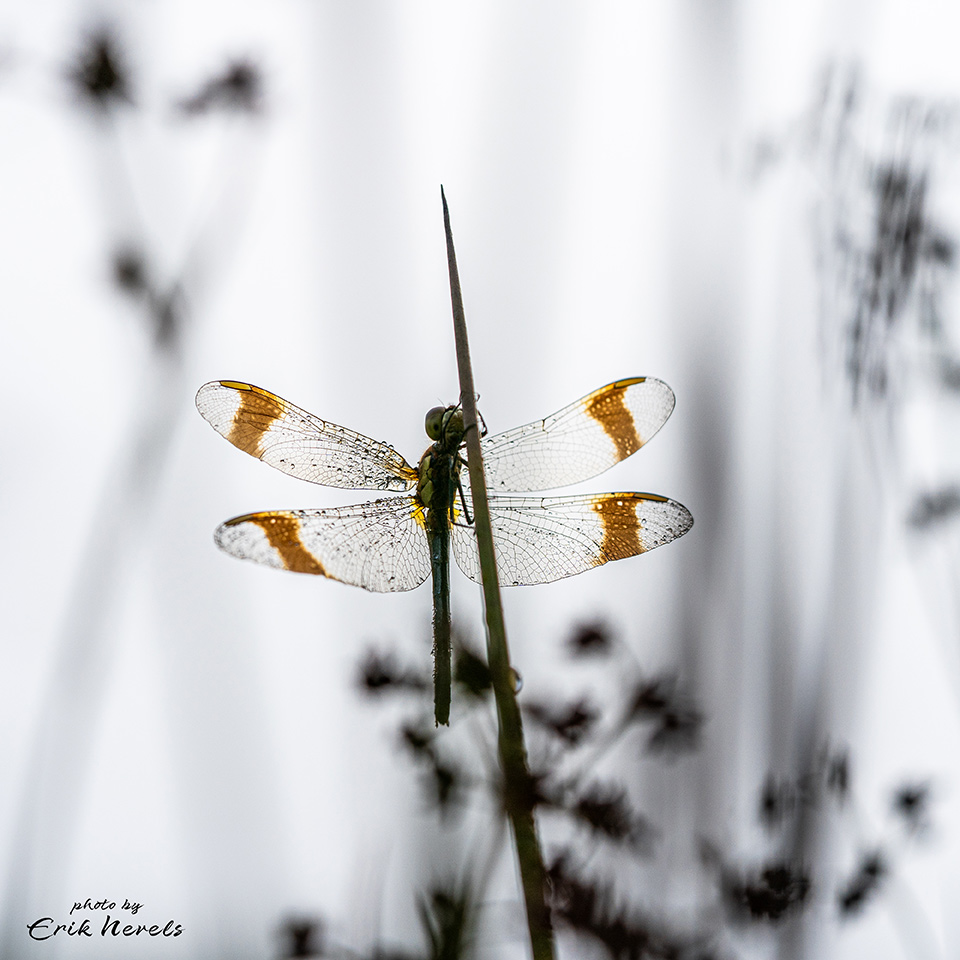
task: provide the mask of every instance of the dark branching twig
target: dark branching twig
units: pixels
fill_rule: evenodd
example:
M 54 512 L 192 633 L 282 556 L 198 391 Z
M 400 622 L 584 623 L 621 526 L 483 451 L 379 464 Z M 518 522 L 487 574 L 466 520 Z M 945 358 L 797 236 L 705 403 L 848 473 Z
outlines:
M 699 960 L 709 960 L 713 955 L 701 937 L 687 936 L 668 930 L 620 902 L 608 884 L 582 878 L 570 863 L 571 857 L 568 852 L 560 855 L 552 864 L 549 871 L 551 906 L 558 923 L 599 943 L 613 960 L 678 960 L 695 957 Z
M 196 93 L 182 100 L 179 105 L 180 112 L 188 116 L 201 115 L 216 110 L 244 113 L 255 113 L 261 108 L 263 97 L 263 80 L 260 69 L 255 62 L 244 59 L 238 59 L 228 64 L 225 69 L 205 82 Z
M 763 921 L 777 923 L 804 908 L 812 889 L 810 873 L 803 865 L 784 858 L 778 857 L 756 866 L 736 868 L 724 862 L 719 853 L 708 844 L 704 844 L 701 852 L 704 865 L 717 871 L 722 898 L 732 919 L 738 922 Z
M 567 644 L 570 655 L 575 657 L 592 656 L 604 656 L 610 654 L 612 647 L 612 639 L 609 629 L 600 621 L 579 625 L 570 637 Z
M 492 683 L 489 669 L 487 665 L 482 659 L 467 648 L 461 646 L 456 649 L 454 672 L 454 679 L 460 692 L 476 700 L 482 700 L 491 689 Z
M 886 861 L 881 851 L 875 850 L 863 855 L 854 874 L 843 884 L 837 894 L 837 903 L 842 915 L 849 917 L 861 912 L 868 902 L 877 892 L 888 870 Z
M 581 698 L 575 702 L 557 708 L 546 704 L 530 703 L 525 705 L 524 710 L 528 716 L 570 746 L 576 746 L 594 729 L 599 716 L 597 710 L 585 699 Z
M 428 685 L 427 678 L 421 673 L 413 669 L 401 667 L 393 654 L 369 649 L 359 665 L 357 685 L 362 692 L 370 696 L 377 696 L 387 693 L 408 691 L 418 693 L 426 689 Z

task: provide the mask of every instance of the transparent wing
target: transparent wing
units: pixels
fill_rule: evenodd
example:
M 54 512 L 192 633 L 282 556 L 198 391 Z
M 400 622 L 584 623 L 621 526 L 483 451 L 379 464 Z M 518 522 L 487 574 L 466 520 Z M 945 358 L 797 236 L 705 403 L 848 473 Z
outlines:
M 220 548 L 233 556 L 282 569 L 323 576 L 377 592 L 409 591 L 424 582 L 430 572 L 430 555 L 422 517 L 422 509 L 412 496 L 383 499 L 349 507 L 313 510 L 271 511 L 236 517 L 222 524 L 215 532 L 215 541 Z
M 505 491 L 545 490 L 574 484 L 598 475 L 635 452 L 654 435 L 670 416 L 675 404 L 674 392 L 662 381 L 650 378 L 631 378 L 608 384 L 545 418 L 481 440 L 488 489 L 493 494 Z
M 333 487 L 405 492 L 417 484 L 417 472 L 390 446 L 319 418 L 271 393 L 253 385 L 229 381 L 214 381 L 201 387 L 196 398 L 197 409 L 214 429 L 240 449 L 294 477 Z
M 621 492 L 582 496 L 537 498 L 517 497 L 490 497 L 490 512 L 500 585 L 526 585 L 550 582 L 581 573 L 610 561 L 638 555 L 682 536 L 693 525 L 693 518 L 684 506 L 672 500 L 646 493 Z M 454 556 L 463 573 L 473 580 L 480 582 L 479 560 L 474 527 L 456 523 L 451 528 Z

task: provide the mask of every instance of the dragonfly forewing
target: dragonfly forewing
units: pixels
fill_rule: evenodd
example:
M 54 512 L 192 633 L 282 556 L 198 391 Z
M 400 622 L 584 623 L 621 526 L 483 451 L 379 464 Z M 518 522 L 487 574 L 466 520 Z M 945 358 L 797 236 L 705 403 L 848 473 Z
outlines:
M 674 392 L 664 382 L 651 378 L 630 378 L 606 385 L 545 418 L 483 439 L 481 445 L 488 488 L 491 493 L 548 490 L 578 483 L 598 475 L 635 452 L 651 438 L 669 418 L 675 404 Z
M 240 449 L 291 476 L 332 487 L 404 492 L 416 486 L 417 472 L 393 447 L 318 417 L 267 391 L 250 384 L 231 381 L 213 381 L 200 388 L 196 398 L 198 410 L 214 429 Z

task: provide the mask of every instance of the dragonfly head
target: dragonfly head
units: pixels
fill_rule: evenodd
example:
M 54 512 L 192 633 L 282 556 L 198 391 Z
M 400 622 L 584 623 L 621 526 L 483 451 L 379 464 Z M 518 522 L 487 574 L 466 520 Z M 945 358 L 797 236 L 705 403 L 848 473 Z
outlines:
M 425 429 L 429 438 L 435 442 L 447 437 L 453 437 L 458 445 L 463 434 L 463 416 L 461 408 L 457 406 L 439 407 L 430 408 L 425 419 Z

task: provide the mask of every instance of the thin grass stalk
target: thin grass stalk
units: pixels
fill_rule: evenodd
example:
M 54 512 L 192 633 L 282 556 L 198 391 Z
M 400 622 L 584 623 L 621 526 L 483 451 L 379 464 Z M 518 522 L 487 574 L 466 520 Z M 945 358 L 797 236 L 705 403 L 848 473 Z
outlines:
M 512 825 L 524 896 L 530 943 L 534 960 L 554 960 L 554 948 L 550 917 L 545 898 L 545 870 L 534 819 L 534 789 L 528 766 L 520 712 L 517 704 L 505 630 L 480 445 L 476 399 L 458 271 L 447 203 L 441 187 L 455 338 L 473 510 L 473 519 L 478 543 L 487 631 L 487 653 L 498 718 L 498 746 L 503 776 L 506 813 Z

